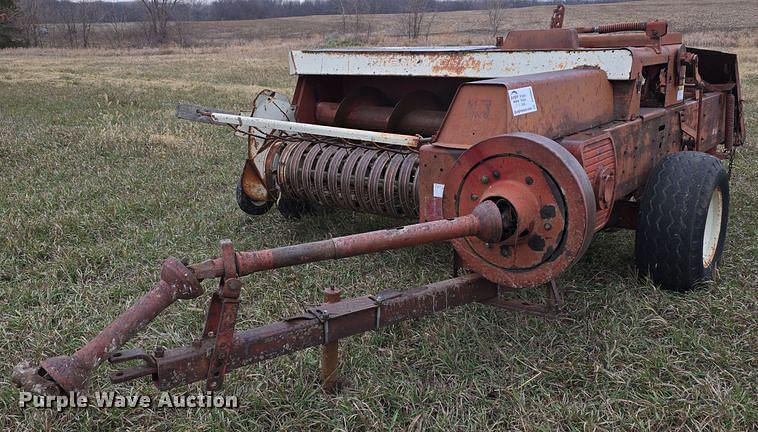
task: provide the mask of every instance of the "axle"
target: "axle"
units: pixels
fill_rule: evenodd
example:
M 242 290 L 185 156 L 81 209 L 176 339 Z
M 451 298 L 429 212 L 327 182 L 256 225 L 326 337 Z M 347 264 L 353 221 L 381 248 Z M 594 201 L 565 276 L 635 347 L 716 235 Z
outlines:
M 229 241 L 222 242 L 222 256 L 187 266 L 174 259 L 169 259 L 164 263 L 160 281 L 145 295 L 88 343 L 71 356 L 54 357 L 44 361 L 37 368 L 23 363 L 14 369 L 13 382 L 31 391 L 49 393 L 84 390 L 90 372 L 107 358 L 114 362 L 142 359 L 146 365 L 118 378 L 123 380 L 154 373 L 156 360 L 140 351 L 116 352 L 120 347 L 145 327 L 160 313 L 178 299 L 197 298 L 203 291 L 199 281 L 211 278 L 221 278 L 219 289 L 214 295 L 209 309 L 204 336 L 200 343 L 204 347 L 215 347 L 216 353 L 196 361 L 208 371 L 211 358 L 218 363 L 213 372 L 223 376 L 224 371 L 246 363 L 239 338 L 245 334 L 256 335 L 262 330 L 264 336 L 276 326 L 237 335 L 233 334 L 240 287 L 238 277 L 265 270 L 331 259 L 335 259 L 435 242 L 473 236 L 487 242 L 499 241 L 503 233 L 509 231 L 512 222 L 504 216 L 495 201 L 484 201 L 468 215 L 396 228 L 357 234 L 320 241 L 257 251 L 234 252 Z M 309 339 L 307 346 L 320 343 L 318 339 Z M 339 309 L 344 301 L 331 306 Z M 285 346 L 278 353 L 289 352 Z

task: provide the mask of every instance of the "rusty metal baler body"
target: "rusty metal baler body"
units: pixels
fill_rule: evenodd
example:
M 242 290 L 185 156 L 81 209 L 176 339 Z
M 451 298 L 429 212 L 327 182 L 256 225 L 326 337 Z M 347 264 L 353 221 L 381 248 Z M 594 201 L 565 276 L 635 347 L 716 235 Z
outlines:
M 744 138 L 737 60 L 734 55 L 684 47 L 681 34 L 668 32 L 666 22 L 631 23 L 563 30 L 561 9 L 550 30 L 513 31 L 492 46 L 467 47 L 352 49 L 292 51 L 289 70 L 299 77 L 292 102 L 270 91 L 258 95 L 252 115 L 183 105 L 177 110 L 180 118 L 230 126 L 248 139 L 248 156 L 237 192 L 242 209 L 260 215 L 276 201 L 280 207 L 302 209 L 311 204 L 419 220 L 416 225 L 261 251 L 236 252 L 228 241 L 222 242 L 222 256 L 189 266 L 172 259 L 165 262 L 160 282 L 134 306 L 77 353 L 17 368 L 15 382 L 42 392 L 82 390 L 92 369 L 107 358 L 115 363 L 138 359 L 141 364 L 111 376 L 116 383 L 149 375 L 161 390 L 205 379 L 209 390 L 218 389 L 228 370 L 311 346 L 326 345 L 324 380 L 334 374 L 337 339 L 474 301 L 531 312 L 554 312 L 561 294 L 554 280 L 581 257 L 596 232 L 608 227 L 637 228 L 642 189 L 666 156 L 686 150 L 726 158 Z M 459 265 L 472 273 L 416 289 L 343 300 L 332 292 L 325 303 L 292 318 L 247 331 L 234 333 L 242 276 L 264 270 L 391 249 L 442 240 L 452 241 Z M 219 277 L 220 283 L 211 300 L 202 337 L 188 346 L 149 354 L 139 349 L 118 351 L 120 346 L 175 300 L 202 295 L 201 280 Z M 503 298 L 507 291 L 547 284 L 548 305 L 526 305 Z M 726 225 L 725 223 L 710 259 L 717 261 Z
M 684 47 L 681 33 L 668 33 L 665 21 L 604 26 L 594 29 L 554 29 L 510 32 L 494 46 L 427 48 L 394 48 L 293 51 L 290 57 L 290 71 L 299 76 L 288 119 L 303 124 L 342 128 L 367 133 L 351 143 L 346 137 L 295 139 L 256 135 L 256 128 L 245 125 L 249 134 L 249 159 L 240 182 L 245 195 L 259 202 L 284 199 L 397 217 L 417 217 L 421 223 L 466 214 L 487 194 L 498 188 L 523 197 L 538 188 L 568 188 L 571 182 L 576 190 L 555 201 L 536 200 L 528 205 L 556 206 L 518 228 L 521 239 L 499 251 L 495 244 L 485 252 L 456 243 L 465 263 L 480 271 L 489 267 L 513 269 L 512 280 L 492 279 L 518 287 L 547 282 L 567 267 L 558 264 L 560 252 L 580 255 L 595 232 L 609 226 L 634 227 L 635 201 L 651 170 L 667 155 L 687 149 L 722 156 L 742 141 L 743 131 L 736 56 Z M 546 184 L 526 185 L 523 158 L 511 159 L 505 155 L 554 146 L 539 143 L 544 137 L 560 145 L 551 157 L 556 165 L 566 164 L 567 152 L 582 166 L 577 178 L 568 180 L 551 171 L 550 161 L 535 153 L 536 177 L 553 176 Z M 486 183 L 466 181 L 468 175 L 490 175 L 470 170 L 485 159 L 490 166 L 479 171 L 499 171 L 504 177 Z M 574 250 L 563 250 L 563 229 L 552 226 L 572 217 L 569 237 L 583 237 Z M 616 34 L 626 28 L 640 32 Z M 578 207 L 570 216 L 572 203 Z

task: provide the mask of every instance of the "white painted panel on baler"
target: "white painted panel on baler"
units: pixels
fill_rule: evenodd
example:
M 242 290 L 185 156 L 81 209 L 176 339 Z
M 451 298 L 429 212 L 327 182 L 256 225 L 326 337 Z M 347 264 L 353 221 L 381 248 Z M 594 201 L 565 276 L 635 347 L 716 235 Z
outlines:
M 373 76 L 428 76 L 478 78 L 510 77 L 536 73 L 565 70 L 588 66 L 597 67 L 606 72 L 609 80 L 631 80 L 633 60 L 631 51 L 624 49 L 603 49 L 536 51 L 504 51 L 491 48 L 475 47 L 446 48 L 407 48 L 315 50 L 292 51 L 290 57 L 290 73 L 298 75 L 350 75 Z

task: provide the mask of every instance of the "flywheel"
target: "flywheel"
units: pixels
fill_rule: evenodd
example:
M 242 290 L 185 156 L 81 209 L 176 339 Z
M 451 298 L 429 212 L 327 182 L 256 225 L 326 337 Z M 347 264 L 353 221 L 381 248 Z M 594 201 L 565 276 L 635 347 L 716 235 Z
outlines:
M 563 147 L 551 139 L 531 133 L 513 133 L 493 137 L 478 143 L 465 151 L 452 167 L 445 188 L 447 192 L 443 198 L 443 214 L 447 218 L 468 214 L 481 202 L 487 200 L 494 201 L 501 209 L 505 226 L 509 227 L 498 242 L 487 243 L 475 237 L 469 237 L 453 240 L 454 247 L 466 266 L 494 282 L 513 288 L 521 288 L 545 283 L 556 277 L 581 258 L 592 238 L 595 215 L 595 198 L 588 176 L 577 160 Z

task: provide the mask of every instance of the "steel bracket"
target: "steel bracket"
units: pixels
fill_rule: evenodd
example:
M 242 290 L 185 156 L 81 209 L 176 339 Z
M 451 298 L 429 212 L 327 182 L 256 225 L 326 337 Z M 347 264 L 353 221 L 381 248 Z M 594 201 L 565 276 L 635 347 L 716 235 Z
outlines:
M 230 240 L 226 239 L 221 241 L 221 248 L 224 271 L 224 276 L 221 278 L 217 292 L 213 294 L 207 315 L 203 338 L 210 338 L 215 336 L 215 344 L 209 358 L 209 364 L 206 385 L 206 390 L 212 391 L 222 387 L 229 360 L 229 355 L 231 351 L 239 303 L 239 297 L 241 289 L 241 283 L 238 278 L 238 272 L 235 251 Z
M 483 301 L 482 303 L 503 309 L 549 318 L 555 318 L 560 315 L 564 304 L 564 290 L 558 287 L 555 280 L 550 280 L 546 285 L 546 301 L 543 303 L 532 303 L 505 297 L 504 293 L 516 291 L 502 286 L 498 286 L 498 295 L 494 298 Z
M 108 361 L 112 364 L 117 364 L 135 360 L 143 361 L 141 365 L 114 372 L 109 377 L 112 383 L 119 383 L 129 381 L 143 376 L 154 375 L 157 373 L 157 366 L 156 359 L 152 356 L 148 354 L 142 349 L 136 348 L 137 349 L 121 350 L 115 352 L 109 356 Z
M 323 327 L 323 334 L 324 344 L 330 343 L 329 330 L 329 324 L 330 314 L 328 310 L 317 308 L 310 308 L 306 310 L 306 314 L 309 314 L 321 323 Z
M 385 290 L 375 295 L 369 296 L 369 299 L 373 301 L 376 305 L 376 309 L 375 328 L 378 329 L 380 328 L 381 320 L 381 314 L 382 304 L 386 301 L 390 299 L 396 298 L 402 295 L 402 293 L 394 290 Z

